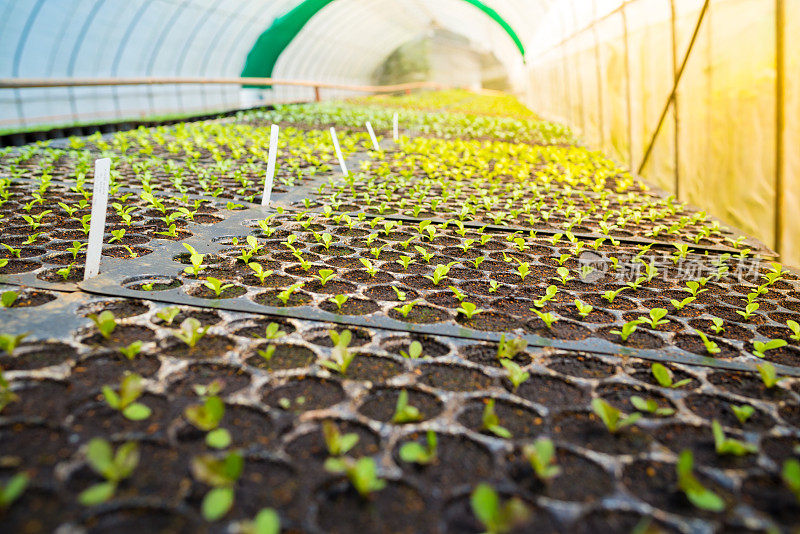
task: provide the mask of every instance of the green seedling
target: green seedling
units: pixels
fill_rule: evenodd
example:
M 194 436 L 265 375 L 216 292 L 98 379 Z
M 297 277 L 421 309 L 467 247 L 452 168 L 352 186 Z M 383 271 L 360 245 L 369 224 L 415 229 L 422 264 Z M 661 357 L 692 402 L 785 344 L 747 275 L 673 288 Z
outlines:
M 386 485 L 386 481 L 380 478 L 378 474 L 377 465 L 374 459 L 370 457 L 365 457 L 355 460 L 348 457 L 342 457 L 340 458 L 328 458 L 324 465 L 325 469 L 329 472 L 337 474 L 345 474 L 353 487 L 359 494 L 362 498 L 367 499 L 374 493 L 383 489 Z
M 787 377 L 778 377 L 775 366 L 765 361 L 757 366 L 762 382 L 766 388 L 770 389 L 776 386 L 780 381 L 785 379 Z
M 429 465 L 436 461 L 437 457 L 437 450 L 438 440 L 434 431 L 428 430 L 426 434 L 426 445 L 424 446 L 416 441 L 407 442 L 402 445 L 399 451 L 399 456 L 404 462 L 413 463 L 421 465 Z
M 452 292 L 455 298 L 460 302 L 462 302 L 467 295 L 465 293 L 461 292 L 459 288 L 456 287 L 451 285 L 452 286 L 448 286 L 448 287 Z
M 717 512 L 722 512 L 725 508 L 725 504 L 722 498 L 710 490 L 705 487 L 693 473 L 693 467 L 694 461 L 692 451 L 687 449 L 680 453 L 676 468 L 679 489 L 683 492 L 689 501 L 696 507 L 702 510 Z
M 263 358 L 266 362 L 270 362 L 277 348 L 277 345 L 268 345 L 265 349 L 261 349 L 257 350 L 257 354 Z
M 594 308 L 590 305 L 583 302 L 579 299 L 575 299 L 574 302 L 580 316 L 584 318 L 588 316 L 592 312 Z
M 428 253 L 427 251 L 424 247 L 417 245 L 414 246 L 415 249 L 421 256 L 426 263 L 430 263 L 430 260 L 434 257 L 434 253 Z
M 424 277 L 431 281 L 434 285 L 438 285 L 441 280 L 445 278 L 449 272 L 451 268 L 452 263 L 447 265 L 443 264 L 437 265 L 432 276 L 427 275 Z
M 114 242 L 119 241 L 123 238 L 127 230 L 123 229 L 119 229 L 117 230 L 111 230 L 112 237 L 113 238 L 109 239 L 109 244 Z
M 391 286 L 395 293 L 397 297 L 397 300 L 402 302 L 406 300 L 407 296 L 406 292 L 400 290 L 397 286 L 393 285 Z
M 595 398 L 592 402 L 592 408 L 594 413 L 599 417 L 606 427 L 611 433 L 616 433 L 620 430 L 626 427 L 634 424 L 641 418 L 642 414 L 637 412 L 630 415 L 627 415 L 611 405 L 606 401 L 600 398 Z
M 336 424 L 329 420 L 325 420 L 322 424 L 322 428 L 323 436 L 329 455 L 335 457 L 343 456 L 349 452 L 358 442 L 360 438 L 357 433 L 352 433 L 342 434 Z
M 736 310 L 736 313 L 743 317 L 746 321 L 750 319 L 753 315 L 755 311 L 759 309 L 759 304 L 754 302 L 750 302 L 752 303 L 747 304 L 744 311 Z
M 785 461 L 782 468 L 781 476 L 786 486 L 794 495 L 796 499 L 800 502 L 800 461 L 791 457 Z
M 359 258 L 361 263 L 362 263 L 370 276 L 374 278 L 379 270 L 375 267 L 369 259 L 363 258 Z
M 12 307 L 14 303 L 17 299 L 19 295 L 17 291 L 12 290 L 4 291 L 0 297 L 0 306 L 6 308 Z
M 293 294 L 306 284 L 303 282 L 296 282 L 277 294 L 276 297 L 284 304 L 282 305 L 287 305 Z
M 102 390 L 104 398 L 109 407 L 120 412 L 126 418 L 133 421 L 138 421 L 146 419 L 151 415 L 152 411 L 149 407 L 136 401 L 142 394 L 144 389 L 143 378 L 137 374 L 127 374 L 121 381 L 118 393 L 108 386 L 103 386 Z
M 511 432 L 507 429 L 499 424 L 499 418 L 496 413 L 495 408 L 495 399 L 488 399 L 484 408 L 482 416 L 482 422 L 480 430 L 483 431 L 489 432 L 501 438 L 510 439 L 512 436 Z
M 486 534 L 505 534 L 514 530 L 519 526 L 527 522 L 530 517 L 531 511 L 520 498 L 514 497 L 503 503 L 496 491 L 489 484 L 481 483 L 475 489 L 471 495 L 470 502 L 473 513 L 483 526 Z
M 398 397 L 394 413 L 391 422 L 397 424 L 401 424 L 419 421 L 422 419 L 422 415 L 419 409 L 409 404 L 408 397 L 408 393 L 405 389 L 400 392 Z
M 512 384 L 515 392 L 519 386 L 530 378 L 530 373 L 523 370 L 521 366 L 520 366 L 512 360 L 508 359 L 501 359 L 500 362 L 505 369 L 509 380 Z
M 30 333 L 26 333 L 15 335 L 6 333 L 0 334 L 0 349 L 7 353 L 10 357 L 25 337 L 27 337 Z
M 338 311 L 341 313 L 342 307 L 347 301 L 349 297 L 343 294 L 339 294 L 329 298 L 328 297 L 328 301 L 336 305 Z
M 496 292 L 499 288 L 499 282 L 495 280 L 489 280 L 489 292 L 492 293 Z
M 523 281 L 524 281 L 528 274 L 530 274 L 530 267 L 528 262 L 521 262 L 518 266 L 516 270 L 517 273 Z
M 98 315 L 96 314 L 91 314 L 87 316 L 96 326 L 98 330 L 104 339 L 109 339 L 116 327 L 116 319 L 114 315 L 111 311 L 105 310 Z
M 485 310 L 478 308 L 474 303 L 466 302 L 462 302 L 460 306 L 456 311 L 461 314 L 466 315 L 467 319 L 471 319 L 475 315 L 479 314 L 485 311 Z
M 735 405 L 731 404 L 730 406 L 735 416 L 742 426 L 747 422 L 747 421 L 755 412 L 755 408 L 749 405 Z
M 640 322 L 639 318 L 636 320 L 630 321 L 624 324 L 619 330 L 615 329 L 609 332 L 613 334 L 619 335 L 623 342 L 627 342 L 628 338 L 636 331 Z
M 669 369 L 662 364 L 656 362 L 651 365 L 651 372 L 656 380 L 662 387 L 673 388 L 678 388 L 686 385 L 690 383 L 692 379 L 688 378 L 681 380 L 677 382 L 673 382 L 673 374 Z
M 9 254 L 15 258 L 19 259 L 21 255 L 21 249 L 15 248 L 5 243 L 0 243 L 0 244 L 8 250 Z
M 15 501 L 21 497 L 28 485 L 30 478 L 26 473 L 18 473 L 10 478 L 6 484 L 0 486 L 0 511 L 7 510 Z
M 668 324 L 670 320 L 662 319 L 668 314 L 668 310 L 661 308 L 652 308 L 649 312 L 649 319 L 643 316 L 639 317 L 638 321 L 643 324 L 646 324 L 652 328 L 655 329 L 662 325 Z
M 329 335 L 333 344 L 330 358 L 326 359 L 321 359 L 319 363 L 323 366 L 335 372 L 345 375 L 349 366 L 357 354 L 348 348 L 352 338 L 352 333 L 348 330 L 344 330 L 340 333 L 333 330 L 329 330 Z
M 722 319 L 717 317 L 714 317 L 710 320 L 712 321 L 712 325 L 710 328 L 714 333 L 719 334 L 724 331 L 723 321 Z
M 791 340 L 800 341 L 800 324 L 793 320 L 787 320 L 786 323 L 788 328 L 792 331 L 792 335 L 789 336 Z
M 485 261 L 486 257 L 484 256 L 480 256 L 470 260 L 475 269 L 478 269 L 481 264 Z
M 399 313 L 405 318 L 409 315 L 415 306 L 418 302 L 418 299 L 398 307 L 392 308 Z
M 206 432 L 206 444 L 210 447 L 220 449 L 228 447 L 232 440 L 230 433 L 226 429 L 218 427 L 221 421 L 225 411 L 225 406 L 222 400 L 216 395 L 212 395 L 205 398 L 203 404 L 199 404 L 191 405 L 185 408 L 184 413 L 185 418 L 194 426 L 200 430 Z
M 273 274 L 274 270 L 264 270 L 262 265 L 256 262 L 251 262 L 247 265 L 254 273 L 254 274 L 262 285 L 263 285 L 266 278 Z
M 19 397 L 15 393 L 11 391 L 10 384 L 7 379 L 3 375 L 2 367 L 0 370 L 0 413 L 11 403 L 19 400 Z
M 189 259 L 191 264 L 191 266 L 184 269 L 186 273 L 197 277 L 207 266 L 202 263 L 206 255 L 197 253 L 195 249 L 190 245 L 183 243 L 183 246 L 186 248 L 190 255 Z
M 715 355 L 721 352 L 721 349 L 717 343 L 712 340 L 710 340 L 706 334 L 696 329 L 694 330 L 700 337 L 703 342 L 707 352 L 712 355 Z
M 180 308 L 173 306 L 172 307 L 168 307 L 156 313 L 156 317 L 163 321 L 165 324 L 170 325 L 180 312 Z
M 410 257 L 411 256 L 401 255 L 398 260 L 396 260 L 397 263 L 402 266 L 404 270 L 407 270 L 411 263 L 415 263 L 415 260 Z
M 497 358 L 501 360 L 514 358 L 518 354 L 524 351 L 527 347 L 527 341 L 521 337 L 517 337 L 512 339 L 506 339 L 505 335 L 501 333 L 501 338 L 498 344 L 497 354 Z
M 612 290 L 608 290 L 603 293 L 602 298 L 606 299 L 611 305 L 616 298 L 623 290 L 627 289 L 627 287 L 622 287 L 618 289 L 613 291 Z
M 719 455 L 726 455 L 743 456 L 747 454 L 754 454 L 758 452 L 758 448 L 755 445 L 731 438 L 726 437 L 720 423 L 715 418 L 712 422 L 712 431 L 714 439 L 716 453 Z
M 537 478 L 543 482 L 547 482 L 558 476 L 561 472 L 561 468 L 556 465 L 556 449 L 554 443 L 549 438 L 539 438 L 532 444 L 525 445 L 522 450 L 522 454 L 529 462 Z
M 75 264 L 74 262 L 66 266 L 58 269 L 56 270 L 56 274 L 57 274 L 62 277 L 63 281 L 67 281 L 70 276 L 70 275 Z
M 753 354 L 760 358 L 765 358 L 767 351 L 776 349 L 781 348 L 787 345 L 786 341 L 782 339 L 775 339 L 769 341 L 765 343 L 760 341 L 753 341 L 753 348 L 754 346 Z
M 530 311 L 534 312 L 544 323 L 547 328 L 551 329 L 553 324 L 558 321 L 558 317 L 553 314 L 549 312 L 543 313 L 535 308 L 530 308 Z
M 423 348 L 422 344 L 418 341 L 412 341 L 410 344 L 407 352 L 401 349 L 400 352 L 401 356 L 407 359 L 416 359 L 420 358 L 423 352 Z
M 325 286 L 328 281 L 332 279 L 335 275 L 334 271 L 330 269 L 320 269 L 317 276 L 313 276 L 319 281 L 322 286 Z
M 565 286 L 569 281 L 575 279 L 569 276 L 569 270 L 564 267 L 559 267 L 556 271 L 557 275 L 554 279 L 561 282 Z
M 674 414 L 675 410 L 671 408 L 660 408 L 657 401 L 653 399 L 647 399 L 635 395 L 630 398 L 631 403 L 639 412 L 662 417 L 667 417 Z
M 545 291 L 545 295 L 534 301 L 534 305 L 539 308 L 543 307 L 550 301 L 555 297 L 558 292 L 557 286 L 553 285 L 549 285 Z
M 207 277 L 206 281 L 203 282 L 203 286 L 204 286 L 213 292 L 218 299 L 224 290 L 234 287 L 234 284 L 229 283 L 225 283 L 221 280 L 213 277 Z
M 700 289 L 700 284 L 696 281 L 687 281 L 684 290 L 690 293 L 692 296 L 697 297 L 701 293 L 707 291 L 707 289 Z
M 119 446 L 115 452 L 109 442 L 100 438 L 94 438 L 89 443 L 86 450 L 86 459 L 92 470 L 103 477 L 106 481 L 94 485 L 80 493 L 78 497 L 79 502 L 86 506 L 92 506 L 106 502 L 113 497 L 120 482 L 129 477 L 137 466 L 140 458 L 137 442 L 127 442 Z
M 191 460 L 191 470 L 196 479 L 212 487 L 212 488 L 204 497 L 201 504 L 201 511 L 204 518 L 208 521 L 215 521 L 226 515 L 233 505 L 235 496 L 234 487 L 244 469 L 244 459 L 241 453 L 234 450 L 221 459 L 211 454 L 196 456 Z
M 124 347 L 119 348 L 120 353 L 124 356 L 129 360 L 133 360 L 141 351 L 143 344 L 142 340 L 137 340 Z
M 205 336 L 210 327 L 211 326 L 202 327 L 200 321 L 193 317 L 189 317 L 182 322 L 179 329 L 173 331 L 173 335 L 186 344 L 190 348 L 194 348 L 199 341 Z
M 670 299 L 671 305 L 677 310 L 681 310 L 691 303 L 695 301 L 696 297 L 691 296 L 679 301 L 675 299 Z

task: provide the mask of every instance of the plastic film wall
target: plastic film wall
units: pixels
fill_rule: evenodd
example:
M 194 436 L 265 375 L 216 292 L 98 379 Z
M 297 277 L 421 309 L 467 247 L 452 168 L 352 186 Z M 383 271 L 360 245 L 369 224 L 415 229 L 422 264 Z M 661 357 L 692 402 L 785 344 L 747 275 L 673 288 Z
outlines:
M 549 35 L 541 37 L 538 52 L 529 56 L 529 101 L 533 107 L 567 123 L 580 132 L 590 146 L 601 148 L 659 187 L 756 236 L 780 252 L 785 263 L 800 266 L 800 222 L 796 217 L 800 204 L 800 61 L 800 0 L 631 0 L 626 3 L 576 0 L 562 2 L 548 16 Z M 674 100 L 669 99 L 679 74 Z

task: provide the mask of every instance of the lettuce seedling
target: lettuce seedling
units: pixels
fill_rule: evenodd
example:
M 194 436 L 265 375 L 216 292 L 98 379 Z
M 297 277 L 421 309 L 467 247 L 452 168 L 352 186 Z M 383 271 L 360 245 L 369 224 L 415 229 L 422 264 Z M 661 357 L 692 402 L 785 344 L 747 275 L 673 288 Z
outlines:
M 720 423 L 715 418 L 712 422 L 712 431 L 714 439 L 716 453 L 719 455 L 726 455 L 743 456 L 747 454 L 754 454 L 758 452 L 758 448 L 755 445 L 731 438 L 726 437 Z
M 697 297 L 701 293 L 707 291 L 707 289 L 700 289 L 700 284 L 696 281 L 687 281 L 684 290 L 685 291 L 689 292 L 692 296 Z
M 735 416 L 742 426 L 744 425 L 749 418 L 755 413 L 755 408 L 749 405 L 738 405 L 729 404 Z
M 323 366 L 338 373 L 345 375 L 348 368 L 355 357 L 356 353 L 348 348 L 352 338 L 352 333 L 348 330 L 344 330 L 340 333 L 333 330 L 329 330 L 329 335 L 334 345 L 331 351 L 331 355 L 329 359 L 322 359 L 318 362 Z
M 625 286 L 613 291 L 612 290 L 608 290 L 603 293 L 602 298 L 606 299 L 611 305 L 613 302 L 620 293 L 626 289 L 629 289 Z
M 369 259 L 365 258 L 358 258 L 367 271 L 370 277 L 374 278 L 377 274 L 378 270 L 372 263 Z
M 556 451 L 555 446 L 551 440 L 547 438 L 539 438 L 532 444 L 525 445 L 522 450 L 522 454 L 529 462 L 537 477 L 543 482 L 547 482 L 557 476 L 561 473 L 561 468 L 556 465 Z
M 713 326 L 710 327 L 710 329 L 717 334 L 722 333 L 720 332 L 724 331 L 723 321 L 722 319 L 717 317 L 714 317 L 711 319 Z
M 505 369 L 509 380 L 512 384 L 515 392 L 519 386 L 530 378 L 530 373 L 525 371 L 516 363 L 512 360 L 508 359 L 501 359 L 500 362 Z
M 690 296 L 680 301 L 674 299 L 670 299 L 671 305 L 677 310 L 681 310 L 689 304 L 695 301 L 697 297 Z
M 427 275 L 424 277 L 431 281 L 434 285 L 438 285 L 441 280 L 445 278 L 449 272 L 453 264 L 458 262 L 452 262 L 449 264 L 441 264 L 437 265 L 432 276 Z
M 325 286 L 327 282 L 335 276 L 335 272 L 331 269 L 320 269 L 317 276 L 313 276 L 319 281 L 322 286 Z
M 800 325 L 795 321 L 791 320 L 787 320 L 786 323 L 788 328 L 792 331 L 792 335 L 789 336 L 791 340 L 800 341 Z
M 755 311 L 759 309 L 759 304 L 754 302 L 750 302 L 752 303 L 747 304 L 744 311 L 736 310 L 736 313 L 743 317 L 745 320 L 749 320 L 749 319 L 755 312 Z
M 336 305 L 338 311 L 341 313 L 342 307 L 347 301 L 349 297 L 343 294 L 339 294 L 332 297 L 328 298 L 328 301 Z
M 203 404 L 197 404 L 186 407 L 184 411 L 184 415 L 191 424 L 200 430 L 206 432 L 206 444 L 213 448 L 222 449 L 228 447 L 232 440 L 230 433 L 225 428 L 218 428 L 225 411 L 225 406 L 223 401 L 216 395 L 212 395 L 205 398 Z
M 578 299 L 575 299 L 574 302 L 580 316 L 584 318 L 588 316 L 594 308 L 590 305 L 585 303 Z
M 25 337 L 26 338 L 30 333 L 29 331 L 25 333 L 16 335 L 6 333 L 0 334 L 0 349 L 7 353 L 10 357 L 13 353 Z
M 499 418 L 496 413 L 495 406 L 495 399 L 489 399 L 484 408 L 482 416 L 482 422 L 480 430 L 489 432 L 501 438 L 510 439 L 512 436 L 511 432 L 507 429 L 499 424 Z
M 487 534 L 501 534 L 513 531 L 517 527 L 525 523 L 529 518 L 531 514 L 530 510 L 521 499 L 514 497 L 505 502 L 501 502 L 499 495 L 491 486 L 485 483 L 480 483 L 471 494 L 470 502 L 473 513 L 483 526 Z
M 726 508 L 723 499 L 713 492 L 705 487 L 693 473 L 693 467 L 694 461 L 692 451 L 687 449 L 680 453 L 676 468 L 679 489 L 683 491 L 689 501 L 696 507 L 700 509 L 715 512 L 721 512 Z
M 771 363 L 765 362 L 757 366 L 761 379 L 766 388 L 770 389 L 776 386 L 780 381 L 785 379 L 787 377 L 778 377 L 776 369 Z
M 775 339 L 769 341 L 765 343 L 760 341 L 754 341 L 753 344 L 754 349 L 753 352 L 754 355 L 760 358 L 764 358 L 766 355 L 766 351 L 770 350 L 774 350 L 783 347 L 787 345 L 786 341 L 782 339 Z
M 409 346 L 408 352 L 400 350 L 400 355 L 407 359 L 417 359 L 421 357 L 423 350 L 422 344 L 418 341 L 412 341 Z
M 426 447 L 416 441 L 407 442 L 402 445 L 399 451 L 400 458 L 405 462 L 423 465 L 428 465 L 436 461 L 437 457 L 437 450 L 438 440 L 434 431 L 428 430 L 426 434 Z
M 208 267 L 202 263 L 206 255 L 197 253 L 195 249 L 189 244 L 183 243 L 183 246 L 186 248 L 190 255 L 189 259 L 191 264 L 191 266 L 184 269 L 183 271 L 196 277 L 199 276 L 200 272 Z
M 201 504 L 202 515 L 208 521 L 215 521 L 225 516 L 234 504 L 234 487 L 244 468 L 244 459 L 241 453 L 237 451 L 233 451 L 220 459 L 210 454 L 196 456 L 192 459 L 191 466 L 194 477 L 213 488 L 205 495 Z
M 623 342 L 627 342 L 628 338 L 636 331 L 640 323 L 640 319 L 636 319 L 628 322 L 623 325 L 619 330 L 615 329 L 609 331 L 613 334 L 619 335 Z
M 14 303 L 18 297 L 18 292 L 13 290 L 9 290 L 4 292 L 0 296 L 0 307 L 8 308 L 12 307 Z
M 395 262 L 402 266 L 404 270 L 407 270 L 410 264 L 416 262 L 409 256 L 405 255 L 401 255 L 397 261 Z
M 523 281 L 524 281 L 527 276 L 530 272 L 530 266 L 528 262 L 520 262 L 516 270 L 517 273 Z
M 558 321 L 558 317 L 550 312 L 544 313 L 541 312 L 535 308 L 530 308 L 530 311 L 534 312 L 544 323 L 547 328 L 550 329 L 554 323 Z
M 170 325 L 180 312 L 179 308 L 175 306 L 171 306 L 173 307 L 168 307 L 156 313 L 156 317 L 162 320 L 165 324 Z
M 149 407 L 136 401 L 142 394 L 144 389 L 143 378 L 137 374 L 127 374 L 121 381 L 118 393 L 109 386 L 105 385 L 102 388 L 103 395 L 106 402 L 111 408 L 120 412 L 126 418 L 133 421 L 138 421 L 146 419 L 151 415 L 152 411 Z
M 138 444 L 134 442 L 127 442 L 119 446 L 115 452 L 109 442 L 100 438 L 94 438 L 89 443 L 86 450 L 86 458 L 89 465 L 95 472 L 103 477 L 106 481 L 92 486 L 80 493 L 78 497 L 79 502 L 85 506 L 92 506 L 106 502 L 112 498 L 120 482 L 129 477 L 137 466 L 140 458 Z
M 397 424 L 403 424 L 418 421 L 422 419 L 422 415 L 419 409 L 409 404 L 408 399 L 408 393 L 405 389 L 400 392 L 398 397 L 394 413 L 390 422 Z
M 545 295 L 534 301 L 534 305 L 539 308 L 541 308 L 545 306 L 547 302 L 551 301 L 555 297 L 558 292 L 558 287 L 554 285 L 550 285 L 546 288 Z
M 18 473 L 12 477 L 5 485 L 0 485 L 0 511 L 6 510 L 23 494 L 29 483 L 29 476 L 25 473 Z
M 296 282 L 277 294 L 277 298 L 284 304 L 282 305 L 287 305 L 292 295 L 306 284 L 303 282 Z
M 524 351 L 527 347 L 527 341 L 521 337 L 517 337 L 512 339 L 506 339 L 505 335 L 501 333 L 501 338 L 498 344 L 497 354 L 497 358 L 501 360 L 507 358 L 511 358 Z
M 709 339 L 706 334 L 696 329 L 693 330 L 701 337 L 707 352 L 712 355 L 715 355 L 721 352 L 721 349 L 717 343 Z
M 406 318 L 413 309 L 415 305 L 420 301 L 418 300 L 414 300 L 403 305 L 399 307 L 392 308 L 399 313 L 405 318 Z
M 615 433 L 622 429 L 635 423 L 641 418 L 642 414 L 637 412 L 630 415 L 625 414 L 601 398 L 595 398 L 592 402 L 592 408 L 594 413 L 599 417 L 606 427 L 611 433 Z
M 639 317 L 638 321 L 643 324 L 647 324 L 649 326 L 654 329 L 661 325 L 668 324 L 670 320 L 662 319 L 667 315 L 668 311 L 663 308 L 652 308 L 649 312 L 649 319 L 643 316 Z
M 194 348 L 199 341 L 205 336 L 210 327 L 211 326 L 202 327 L 200 321 L 193 317 L 189 317 L 182 322 L 179 330 L 174 330 L 173 335 L 185 343 L 190 348 Z
M 325 420 L 322 424 L 323 437 L 329 454 L 335 457 L 342 456 L 346 454 L 357 444 L 360 438 L 357 433 L 352 433 L 342 434 L 337 426 L 331 420 Z
M 417 252 L 421 255 L 423 259 L 426 263 L 430 263 L 430 260 L 434 257 L 434 253 L 428 253 L 426 249 L 424 247 L 417 245 L 413 246 Z
M 474 303 L 466 302 L 462 302 L 460 306 L 456 311 L 464 315 L 469 319 L 471 319 L 475 315 L 479 314 L 485 311 L 485 310 L 478 308 Z
M 103 338 L 109 339 L 116 327 L 116 319 L 114 315 L 111 311 L 105 310 L 98 315 L 96 314 L 91 314 L 87 316 L 96 326 Z
M 651 365 L 651 372 L 656 380 L 662 387 L 673 388 L 678 388 L 690 383 L 692 379 L 688 378 L 681 380 L 677 382 L 673 382 L 673 374 L 669 369 L 662 364 L 656 362 Z
M 386 485 L 386 481 L 380 478 L 378 475 L 377 465 L 374 459 L 370 457 L 365 457 L 355 460 L 348 457 L 343 457 L 339 458 L 328 458 L 324 465 L 325 469 L 329 472 L 339 474 L 345 474 L 353 487 L 358 492 L 361 497 L 365 499 L 369 498 L 372 493 L 382 490 Z
M 234 287 L 234 284 L 228 283 L 223 283 L 223 281 L 214 277 L 207 277 L 206 281 L 202 282 L 204 286 L 209 289 L 219 298 L 224 290 Z
M 273 274 L 274 270 L 264 270 L 262 265 L 256 262 L 251 262 L 247 265 L 254 273 L 254 274 L 262 285 L 263 285 L 265 279 Z
M 671 408 L 660 408 L 657 401 L 653 399 L 646 399 L 642 397 L 634 395 L 630 399 L 632 405 L 640 412 L 662 417 L 667 417 L 674 414 L 675 410 Z
M 120 353 L 124 355 L 128 360 L 133 360 L 137 354 L 138 355 L 141 350 L 143 343 L 140 339 L 129 344 L 128 346 L 119 348 Z
M 781 476 L 788 489 L 794 494 L 796 499 L 800 502 L 800 461 L 791 457 L 785 461 L 782 468 Z

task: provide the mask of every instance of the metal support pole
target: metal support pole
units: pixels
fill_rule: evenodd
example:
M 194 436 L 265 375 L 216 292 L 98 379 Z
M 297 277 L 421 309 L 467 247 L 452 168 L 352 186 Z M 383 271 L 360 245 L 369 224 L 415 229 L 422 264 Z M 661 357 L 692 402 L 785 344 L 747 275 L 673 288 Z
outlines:
M 640 175 L 648 160 L 653 148 L 658 135 L 662 127 L 668 111 L 675 96 L 677 89 L 699 33 L 701 27 L 709 6 L 710 0 L 705 0 L 696 24 L 690 41 L 680 67 L 676 75 L 671 92 L 664 106 L 655 130 L 652 135 L 637 173 Z
M 776 0 L 775 7 L 776 39 L 776 73 L 775 138 L 776 147 L 775 158 L 775 187 L 774 228 L 775 237 L 774 248 L 780 257 L 782 250 L 784 229 L 783 225 L 784 203 L 784 142 L 785 112 L 784 107 L 785 97 L 785 0 Z
M 630 72 L 630 64 L 629 41 L 628 26 L 625 8 L 625 4 L 623 4 L 621 14 L 623 27 L 624 49 L 624 63 L 626 91 L 626 105 L 627 127 L 628 151 L 628 167 L 632 169 L 634 164 L 633 157 L 633 145 L 632 102 Z
M 680 199 L 679 140 L 679 125 L 678 96 L 676 91 L 672 98 L 672 106 L 674 122 L 674 193 L 676 198 Z M 673 84 L 677 84 L 677 71 L 678 67 L 677 60 L 677 36 L 676 19 L 675 0 L 670 0 L 671 20 L 672 61 L 673 69 Z

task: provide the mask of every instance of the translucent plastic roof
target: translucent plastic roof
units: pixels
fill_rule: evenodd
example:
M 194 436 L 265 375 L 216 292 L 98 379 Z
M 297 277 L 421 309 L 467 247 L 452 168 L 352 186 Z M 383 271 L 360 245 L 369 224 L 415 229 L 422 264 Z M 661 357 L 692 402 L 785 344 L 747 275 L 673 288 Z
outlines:
M 517 35 L 523 47 L 532 41 L 553 0 L 283 0 L 36 0 L 26 1 L 0 0 L 0 78 L 185 76 L 216 77 L 236 77 L 241 74 L 247 57 L 260 37 L 279 17 L 308 2 L 322 6 L 281 52 L 272 74 L 277 77 L 368 85 L 375 70 L 397 46 L 440 28 L 466 36 L 475 50 L 491 52 L 503 63 L 512 81 L 524 83 L 524 66 L 521 52 L 508 31 L 485 11 L 491 11 Z M 0 128 L 11 123 L 60 122 L 67 118 L 85 119 L 230 107 L 239 104 L 240 92 L 237 86 L 166 86 L 158 87 L 35 89 L 0 92 Z M 308 99 L 308 89 L 281 89 L 271 95 L 283 99 Z M 482 4 L 487 8 L 484 12 L 475 5 Z

